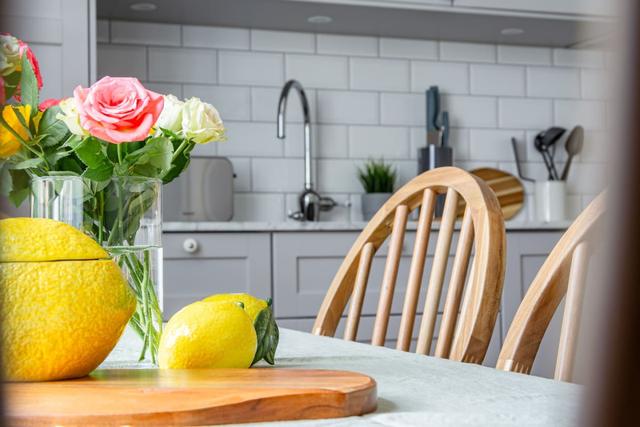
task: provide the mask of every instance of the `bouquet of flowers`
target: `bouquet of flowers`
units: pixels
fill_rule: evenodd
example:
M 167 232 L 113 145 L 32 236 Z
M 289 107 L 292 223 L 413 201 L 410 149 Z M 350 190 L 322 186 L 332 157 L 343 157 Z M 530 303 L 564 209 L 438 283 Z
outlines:
M 216 108 L 195 97 L 182 102 L 172 95 L 162 95 L 146 89 L 137 79 L 128 77 L 105 77 L 87 88 L 78 86 L 69 99 L 38 101 L 42 80 L 36 58 L 26 44 L 12 36 L 3 33 L 0 37 L 0 99 L 3 105 L 0 120 L 0 189 L 14 204 L 19 205 L 29 196 L 31 179 L 41 176 L 73 175 L 82 177 L 85 186 L 84 213 L 84 229 L 115 256 L 128 275 L 130 284 L 137 296 L 138 306 L 129 324 L 143 338 L 142 360 L 148 350 L 154 363 L 163 323 L 157 297 L 151 277 L 148 252 L 144 249 L 137 254 L 125 248 L 135 247 L 135 236 L 145 212 L 157 198 L 152 187 L 123 191 L 118 180 L 141 177 L 168 183 L 177 177 L 188 165 L 194 145 L 225 140 L 225 129 Z

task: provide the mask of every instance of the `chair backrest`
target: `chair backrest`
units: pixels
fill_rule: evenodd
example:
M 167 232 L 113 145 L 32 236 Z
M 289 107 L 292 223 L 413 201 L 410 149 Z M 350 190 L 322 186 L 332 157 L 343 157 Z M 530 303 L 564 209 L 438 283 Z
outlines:
M 437 195 L 446 194 L 432 266 L 430 273 L 416 351 L 422 354 L 429 354 L 457 216 L 456 212 L 459 204 L 465 206 L 435 351 L 436 356 L 481 364 L 485 355 L 496 320 L 504 276 L 505 254 L 505 236 L 503 216 L 495 194 L 484 182 L 469 173 L 455 167 L 443 167 L 426 172 L 413 179 L 393 194 L 371 220 L 351 248 L 333 280 L 318 313 L 313 329 L 313 334 L 333 336 L 349 299 L 350 303 L 344 338 L 348 340 L 355 340 L 373 258 L 376 252 L 390 235 L 389 246 L 380 291 L 372 339 L 373 345 L 384 345 L 398 272 L 408 217 L 413 210 L 420 207 L 415 241 L 400 324 L 397 348 L 408 352 L 410 348 Z M 468 269 L 473 245 L 476 245 L 470 275 Z
M 566 296 L 554 379 L 571 381 L 586 277 L 590 255 L 590 242 L 595 234 L 596 226 L 604 213 L 605 194 L 600 194 L 578 217 L 564 234 L 551 252 L 533 280 L 516 313 L 504 341 L 497 363 L 498 369 L 523 373 L 530 373 L 539 347 L 549 324 L 562 299 Z

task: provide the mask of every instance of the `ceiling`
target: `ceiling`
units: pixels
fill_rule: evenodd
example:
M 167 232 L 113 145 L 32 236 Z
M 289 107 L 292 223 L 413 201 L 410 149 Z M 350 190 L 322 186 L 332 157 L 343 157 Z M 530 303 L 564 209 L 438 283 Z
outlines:
M 610 29 L 611 24 L 600 22 L 586 22 L 566 16 L 561 19 L 533 17 L 501 16 L 486 13 L 435 11 L 369 6 L 355 6 L 282 0 L 97 0 L 98 17 L 122 20 L 239 27 L 314 32 L 367 35 L 492 43 L 562 47 L 587 46 L 602 40 Z M 157 5 L 157 10 L 149 12 L 131 11 L 130 4 L 141 1 L 149 1 Z M 333 22 L 326 24 L 311 24 L 306 19 L 315 15 L 332 16 Z M 506 28 L 520 28 L 525 31 L 522 35 L 504 36 L 499 32 Z

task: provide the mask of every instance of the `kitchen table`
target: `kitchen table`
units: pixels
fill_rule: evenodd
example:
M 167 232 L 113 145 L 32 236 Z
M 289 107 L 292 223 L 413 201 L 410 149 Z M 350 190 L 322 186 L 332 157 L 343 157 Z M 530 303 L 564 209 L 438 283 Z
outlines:
M 263 423 L 259 426 L 452 426 L 538 425 L 571 426 L 578 424 L 578 414 L 583 394 L 582 386 L 519 374 L 499 371 L 492 368 L 462 363 L 332 338 L 316 336 L 282 328 L 276 363 L 278 367 L 349 370 L 364 373 L 374 378 L 378 384 L 378 409 L 373 413 L 358 417 L 338 419 Z M 101 368 L 149 368 L 149 364 L 137 364 L 137 349 L 131 335 L 125 335 L 114 351 L 103 364 Z

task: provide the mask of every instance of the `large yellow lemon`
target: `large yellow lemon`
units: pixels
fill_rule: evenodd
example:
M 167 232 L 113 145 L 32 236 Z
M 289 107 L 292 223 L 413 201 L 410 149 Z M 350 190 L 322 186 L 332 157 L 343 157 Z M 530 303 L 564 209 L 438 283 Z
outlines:
M 160 368 L 178 369 L 197 368 L 248 368 L 252 363 L 257 347 L 257 339 L 252 320 L 239 304 L 228 302 L 208 302 L 200 301 L 186 306 L 174 315 L 169 321 L 164 330 L 161 338 L 158 357 Z
M 46 219 L 14 218 L 0 221 L 0 302 L 2 309 L 0 316 L 3 354 L 2 366 L 6 380 L 14 381 L 35 381 L 71 378 L 83 376 L 95 369 L 113 349 L 135 309 L 135 298 L 118 267 L 95 241 L 69 225 Z
M 218 294 L 209 296 L 202 300 L 208 302 L 239 302 L 243 304 L 245 310 L 253 322 L 262 310 L 268 306 L 267 301 L 258 298 L 246 293 L 230 293 L 226 294 Z

